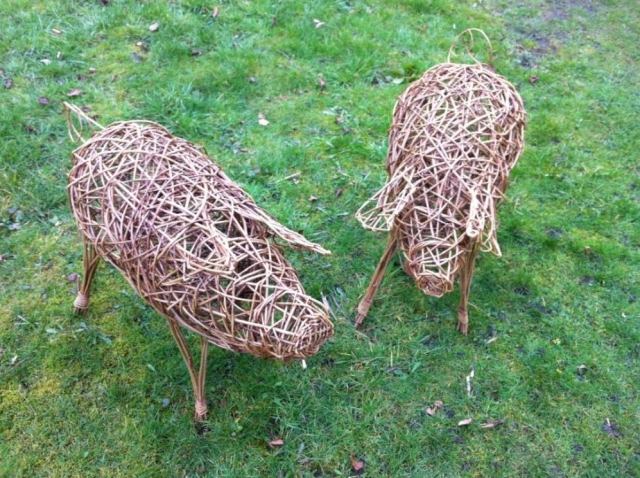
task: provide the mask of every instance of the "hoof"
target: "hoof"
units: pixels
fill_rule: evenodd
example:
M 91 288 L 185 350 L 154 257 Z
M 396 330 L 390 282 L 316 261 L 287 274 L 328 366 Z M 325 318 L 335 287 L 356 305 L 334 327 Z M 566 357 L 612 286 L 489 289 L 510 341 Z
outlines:
M 196 401 L 195 408 L 194 420 L 198 423 L 202 423 L 206 420 L 208 411 L 206 401 Z
M 79 292 L 76 297 L 74 301 L 74 310 L 76 314 L 84 314 L 87 312 L 89 305 L 89 300 L 88 296 L 84 294 Z
M 462 334 L 466 336 L 468 333 L 468 325 L 469 327 L 468 314 L 464 311 L 459 311 L 458 314 L 458 324 L 457 328 Z

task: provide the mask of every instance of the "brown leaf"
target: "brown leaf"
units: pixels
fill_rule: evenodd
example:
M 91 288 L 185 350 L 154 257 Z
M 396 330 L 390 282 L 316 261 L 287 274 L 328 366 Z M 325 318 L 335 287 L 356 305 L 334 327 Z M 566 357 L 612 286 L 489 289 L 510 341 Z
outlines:
M 160 26 L 159 22 L 155 22 L 150 25 L 149 26 L 148 28 L 150 32 L 154 32 L 158 31 Z
M 76 282 L 78 279 L 78 274 L 74 272 L 74 273 L 69 274 L 67 277 L 67 281 L 72 282 Z
M 352 471 L 358 475 L 362 474 L 364 472 L 365 464 L 364 460 L 359 459 L 355 455 L 351 455 L 350 459 Z
M 535 84 L 539 81 L 539 77 L 534 75 L 529 78 L 529 80 L 530 84 L 534 85 Z
M 431 407 L 427 407 L 425 410 L 428 415 L 431 416 L 435 416 L 438 410 L 442 409 L 443 407 L 443 402 L 440 400 L 436 400 Z
M 43 106 L 49 105 L 50 102 L 48 98 L 43 96 L 42 96 L 38 98 L 38 103 L 41 105 L 45 105 Z
M 480 425 L 480 428 L 485 429 L 492 429 L 497 427 L 503 424 L 505 420 L 497 419 L 495 420 L 490 420 Z
M 269 446 L 272 448 L 278 448 L 283 446 L 284 444 L 284 440 L 280 438 L 276 438 L 269 441 Z
M 473 419 L 471 418 L 467 418 L 458 422 L 458 426 L 463 427 L 461 426 L 466 426 L 470 425 L 473 421 Z
M 13 81 L 11 78 L 7 78 L 3 81 L 3 85 L 5 89 L 11 89 L 13 86 Z
M 77 97 L 82 95 L 84 93 L 79 88 L 75 88 L 71 90 L 67 93 L 68 98 L 69 97 Z
M 213 8 L 212 12 L 212 16 L 213 18 L 217 18 L 219 15 L 220 11 L 218 6 L 217 6 Z

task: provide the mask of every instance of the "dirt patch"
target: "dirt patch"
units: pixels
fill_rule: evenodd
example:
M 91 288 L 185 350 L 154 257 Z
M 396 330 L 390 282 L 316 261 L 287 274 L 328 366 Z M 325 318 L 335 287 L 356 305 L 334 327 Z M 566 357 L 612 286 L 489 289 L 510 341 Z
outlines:
M 597 14 L 601 6 L 596 0 L 539 0 L 535 1 L 519 0 L 509 2 L 499 0 L 490 3 L 491 12 L 503 17 L 509 35 L 515 46 L 521 65 L 527 68 L 533 68 L 545 56 L 553 54 L 575 34 L 583 31 L 591 18 Z

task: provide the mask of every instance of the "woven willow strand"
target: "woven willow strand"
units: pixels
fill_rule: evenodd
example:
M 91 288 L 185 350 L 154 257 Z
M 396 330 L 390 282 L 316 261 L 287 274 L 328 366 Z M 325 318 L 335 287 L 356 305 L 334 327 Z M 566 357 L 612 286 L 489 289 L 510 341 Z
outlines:
M 459 310 L 459 329 L 466 334 L 468 330 L 467 302 L 476 253 L 479 249 L 501 255 L 497 239 L 497 206 L 503 198 L 509 174 L 522 152 L 525 121 L 525 111 L 521 97 L 507 80 L 476 60 L 475 64 L 440 63 L 428 70 L 402 94 L 395 105 L 389 139 L 387 161 L 388 183 L 363 205 L 355 215 L 364 227 L 374 231 L 390 231 L 389 245 L 359 306 L 356 321 L 358 325 L 364 320 L 388 263 L 397 247 L 403 252 L 403 268 L 426 294 L 439 297 L 452 290 L 455 279 L 459 277 L 461 282 L 461 302 Z
M 204 394 L 204 370 L 208 342 L 229 350 L 284 360 L 309 357 L 333 334 L 333 327 L 328 317 L 328 307 L 306 294 L 294 270 L 284 257 L 274 238 L 291 246 L 324 254 L 329 252 L 271 218 L 238 186 L 196 146 L 173 135 L 160 125 L 146 121 L 117 122 L 99 131 L 74 152 L 68 188 L 72 210 L 85 243 L 85 272 L 75 305 L 81 312 L 88 307 L 90 286 L 100 257 L 115 266 L 146 302 L 167 319 L 189 370 L 196 397 L 196 417 L 201 420 L 207 412 Z M 178 324 L 202 336 L 200 371 L 196 370 Z M 90 119 L 70 104 L 68 109 L 85 121 Z M 79 130 L 71 125 L 70 136 L 80 137 Z

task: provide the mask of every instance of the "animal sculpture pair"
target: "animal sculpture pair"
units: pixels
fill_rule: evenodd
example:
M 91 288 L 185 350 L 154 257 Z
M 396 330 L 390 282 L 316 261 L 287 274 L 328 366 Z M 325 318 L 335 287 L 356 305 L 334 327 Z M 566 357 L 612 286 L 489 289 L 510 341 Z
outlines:
M 283 360 L 302 359 L 315 353 L 333 333 L 328 306 L 308 296 L 277 242 L 326 255 L 329 251 L 281 225 L 264 211 L 196 146 L 175 136 L 158 124 L 146 121 L 118 122 L 104 128 L 67 103 L 71 136 L 78 137 L 71 114 L 101 130 L 74 151 L 68 187 L 72 209 L 84 242 L 84 272 L 74 306 L 79 313 L 88 309 L 91 284 L 101 258 L 116 267 L 146 302 L 165 317 L 189 371 L 195 397 L 195 417 L 198 422 L 206 417 L 205 379 L 208 343 L 230 350 Z M 448 61 L 429 70 L 406 90 L 395 106 L 387 156 L 388 183 L 356 213 L 365 228 L 390 232 L 389 243 L 357 312 L 357 326 L 366 315 L 386 267 L 398 247 L 402 250 L 405 270 L 426 294 L 439 296 L 452 289 L 455 278 L 461 278 L 460 331 L 468 333 L 467 303 L 476 252 L 481 248 L 500 254 L 496 238 L 496 208 L 506 188 L 507 178 L 522 150 L 525 115 L 521 99 L 511 84 L 482 63 L 454 64 Z M 180 327 L 187 328 L 201 337 L 200 363 L 197 368 Z

